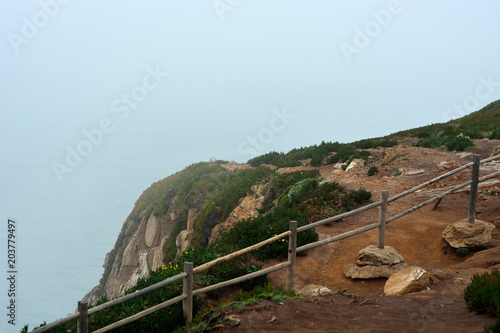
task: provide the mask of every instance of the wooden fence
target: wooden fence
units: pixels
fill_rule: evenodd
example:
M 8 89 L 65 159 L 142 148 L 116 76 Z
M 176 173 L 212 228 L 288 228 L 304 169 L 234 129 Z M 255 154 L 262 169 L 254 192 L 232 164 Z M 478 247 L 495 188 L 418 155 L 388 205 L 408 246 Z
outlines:
M 378 248 L 384 248 L 386 224 L 436 201 L 465 187 L 471 185 L 469 201 L 468 223 L 474 223 L 475 219 L 479 165 L 500 158 L 500 156 L 494 156 L 480 161 L 479 155 L 473 155 L 473 161 L 404 192 L 390 198 L 387 190 L 382 190 L 380 200 L 360 208 L 297 228 L 297 222 L 291 220 L 289 230 L 259 243 L 204 264 L 193 269 L 193 263 L 188 262 L 184 263 L 184 272 L 164 280 L 156 284 L 130 294 L 89 309 L 86 302 L 78 302 L 78 311 L 73 314 L 32 331 L 32 333 L 39 333 L 46 332 L 77 319 L 78 333 L 88 333 L 88 316 L 110 307 L 161 288 L 179 280 L 183 279 L 183 294 L 97 330 L 93 333 L 102 333 L 132 322 L 180 301 L 183 301 L 183 311 L 187 322 L 191 322 L 193 317 L 192 308 L 192 300 L 193 296 L 229 286 L 283 269 L 287 267 L 287 278 L 286 287 L 289 291 L 294 289 L 294 283 L 296 256 L 297 252 L 304 251 L 365 232 L 373 229 L 378 228 L 378 237 L 377 244 Z M 214 266 L 235 258 L 289 236 L 288 261 L 230 280 L 195 290 L 193 288 L 193 275 L 204 271 Z M 297 233 L 321 225 L 334 222 L 369 210 L 376 207 L 380 207 L 378 222 L 361 227 L 320 241 L 307 244 L 297 248 Z M 464 170 L 472 166 L 472 179 L 402 212 L 389 218 L 386 217 L 388 204 L 440 180 Z M 489 176 L 500 176 L 500 171 Z

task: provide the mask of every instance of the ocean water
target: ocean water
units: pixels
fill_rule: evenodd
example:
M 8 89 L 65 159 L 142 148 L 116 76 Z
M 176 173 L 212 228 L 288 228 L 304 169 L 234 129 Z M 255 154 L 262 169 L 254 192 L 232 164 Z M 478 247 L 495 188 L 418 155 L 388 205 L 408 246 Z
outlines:
M 32 139 L 2 146 L 0 150 L 0 182 L 1 186 L 0 197 L 2 220 L 0 236 L 2 258 L 0 268 L 4 276 L 8 277 L 7 256 L 7 222 L 9 218 L 15 220 L 16 262 L 16 286 L 15 294 L 16 315 L 15 326 L 7 323 L 8 306 L 12 297 L 8 297 L 9 284 L 6 277 L 2 279 L 0 293 L 4 319 L 0 323 L 0 332 L 18 332 L 27 323 L 31 329 L 44 321 L 48 323 L 74 312 L 80 299 L 97 284 L 103 272 L 104 257 L 113 247 L 122 225 L 141 193 L 153 183 L 174 173 L 193 163 L 213 158 L 245 162 L 250 157 L 238 148 L 251 134 L 258 133 L 259 128 L 244 126 L 238 131 L 225 131 L 222 123 L 220 128 L 213 128 L 210 132 L 199 130 L 196 135 L 184 136 L 180 132 L 167 132 L 160 136 L 152 135 L 147 127 L 136 128 L 133 135 L 126 131 L 114 133 L 90 154 L 70 173 L 64 174 L 60 183 L 51 165 L 55 157 L 61 162 L 65 152 L 65 144 L 49 145 L 45 142 L 37 147 Z M 272 142 L 265 142 L 257 153 L 263 153 L 270 150 L 288 151 L 293 145 L 302 146 L 302 139 L 291 132 L 275 134 Z

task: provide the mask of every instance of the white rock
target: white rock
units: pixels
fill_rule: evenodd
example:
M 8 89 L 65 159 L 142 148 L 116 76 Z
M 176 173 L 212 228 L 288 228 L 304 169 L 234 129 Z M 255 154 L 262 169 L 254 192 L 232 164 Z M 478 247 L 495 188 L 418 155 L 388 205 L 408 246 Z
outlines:
M 431 283 L 431 274 L 422 268 L 415 266 L 410 266 L 390 276 L 386 283 L 384 287 L 384 295 L 402 295 L 407 294 L 411 292 L 419 291 L 427 288 Z

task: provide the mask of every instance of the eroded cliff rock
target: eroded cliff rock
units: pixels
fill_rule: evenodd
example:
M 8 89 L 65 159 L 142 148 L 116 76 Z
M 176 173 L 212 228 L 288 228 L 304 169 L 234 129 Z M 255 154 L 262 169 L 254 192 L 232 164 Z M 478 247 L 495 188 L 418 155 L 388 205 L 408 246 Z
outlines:
M 231 228 L 238 220 L 251 218 L 259 215 L 257 209 L 261 207 L 264 197 L 262 193 L 266 185 L 261 183 L 259 186 L 252 186 L 252 190 L 254 193 L 241 198 L 237 206 L 222 223 L 219 224 L 214 227 L 209 238 L 209 245 L 216 241 L 221 232 L 223 232 Z
M 92 289 L 83 299 L 93 304 L 103 296 L 105 296 L 109 299 L 115 298 L 123 294 L 125 290 L 135 285 L 139 278 L 147 276 L 151 270 L 157 269 L 163 265 L 163 255 L 162 248 L 163 244 L 172 232 L 174 224 L 178 222 L 178 215 L 176 213 L 175 197 L 167 214 L 156 215 L 152 214 L 147 215 L 142 211 L 140 215 L 141 220 L 138 226 L 131 220 L 127 220 L 122 228 L 122 231 L 114 249 L 106 257 L 104 265 L 105 270 L 99 285 Z
M 94 305 L 103 295 L 110 299 L 121 296 L 128 289 L 134 286 L 140 278 L 148 276 L 149 272 L 158 268 L 164 264 L 163 244 L 173 234 L 176 224 L 183 223 L 177 202 L 178 198 L 174 196 L 169 203 L 167 212 L 157 215 L 151 213 L 147 214 L 145 209 L 139 215 L 140 221 L 139 225 L 130 219 L 125 222 L 115 247 L 106 257 L 104 265 L 104 273 L 99 285 L 92 289 L 83 299 Z M 265 185 L 252 186 L 252 193 L 240 199 L 238 204 L 225 220 L 213 228 L 210 235 L 210 241 L 214 241 L 221 232 L 233 226 L 238 220 L 255 217 L 259 214 L 257 210 L 264 199 L 263 192 Z M 186 226 L 178 235 L 175 240 L 178 255 L 187 248 L 192 247 L 190 235 L 194 232 L 195 219 L 200 211 L 200 205 L 188 209 Z

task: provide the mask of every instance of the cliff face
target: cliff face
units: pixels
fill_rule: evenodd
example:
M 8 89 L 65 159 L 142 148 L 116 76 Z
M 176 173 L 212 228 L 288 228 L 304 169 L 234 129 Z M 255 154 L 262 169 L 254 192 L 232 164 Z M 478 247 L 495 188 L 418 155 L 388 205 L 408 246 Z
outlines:
M 190 235 L 194 232 L 194 222 L 201 209 L 198 199 L 193 201 L 192 207 L 188 207 L 186 217 L 182 217 L 179 206 L 179 196 L 172 195 L 163 205 L 168 208 L 163 214 L 155 214 L 151 212 L 151 203 L 138 214 L 139 224 L 129 217 L 123 226 L 119 237 L 113 250 L 107 254 L 104 265 L 104 273 L 99 285 L 95 287 L 84 297 L 84 301 L 94 304 L 103 296 L 111 299 L 121 296 L 126 290 L 135 285 L 139 278 L 148 276 L 149 272 L 158 268 L 164 264 L 164 258 L 163 247 L 168 238 L 177 234 L 175 241 L 177 249 L 177 254 L 186 249 L 192 247 Z M 220 232 L 228 229 L 240 219 L 258 216 L 257 208 L 259 208 L 264 197 L 262 193 L 264 185 L 252 187 L 252 193 L 241 198 L 237 205 L 225 220 L 213 228 L 209 238 L 211 242 L 217 239 Z
M 140 215 L 141 219 L 138 228 L 132 220 L 128 220 L 124 223 L 121 236 L 123 242 L 117 242 L 114 249 L 106 256 L 104 267 L 104 273 L 99 285 L 92 289 L 83 299 L 93 304 L 101 297 L 105 296 L 109 299 L 119 297 L 126 290 L 134 285 L 140 277 L 144 277 L 148 275 L 149 271 L 154 270 L 163 265 L 163 259 L 162 246 L 166 239 L 172 233 L 173 227 L 178 221 L 178 215 L 176 211 L 175 198 L 171 202 L 169 211 L 165 214 L 157 215 L 152 214 L 146 215 L 144 210 Z

